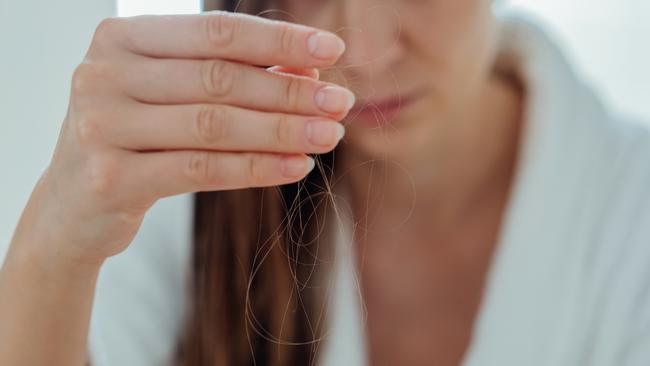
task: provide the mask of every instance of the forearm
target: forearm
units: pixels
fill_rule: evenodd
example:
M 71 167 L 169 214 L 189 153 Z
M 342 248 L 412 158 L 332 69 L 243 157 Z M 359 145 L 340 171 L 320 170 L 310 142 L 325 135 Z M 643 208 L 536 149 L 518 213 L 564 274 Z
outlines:
M 33 365 L 72 366 L 85 364 L 87 356 L 87 337 L 96 282 L 101 263 L 71 263 L 55 252 L 37 251 L 29 249 L 45 243 L 27 243 L 16 237 L 12 245 L 0 273 L 0 365 L 29 366 Z

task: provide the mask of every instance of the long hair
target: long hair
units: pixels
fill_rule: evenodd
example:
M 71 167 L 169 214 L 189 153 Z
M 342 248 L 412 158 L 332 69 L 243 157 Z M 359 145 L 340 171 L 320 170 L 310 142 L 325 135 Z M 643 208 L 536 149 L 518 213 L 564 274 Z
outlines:
M 310 365 L 315 363 L 319 342 L 325 330 L 327 312 L 321 283 L 324 266 L 320 256 L 332 246 L 323 242 L 324 219 L 329 199 L 323 188 L 333 172 L 334 152 L 318 156 L 316 168 L 301 182 L 275 187 L 196 193 L 194 202 L 193 251 L 191 270 L 191 298 L 176 353 L 176 364 L 181 366 L 251 365 L 266 366 Z M 204 0 L 204 10 L 227 10 L 257 14 L 269 5 L 264 0 L 247 0 L 238 5 L 238 0 Z

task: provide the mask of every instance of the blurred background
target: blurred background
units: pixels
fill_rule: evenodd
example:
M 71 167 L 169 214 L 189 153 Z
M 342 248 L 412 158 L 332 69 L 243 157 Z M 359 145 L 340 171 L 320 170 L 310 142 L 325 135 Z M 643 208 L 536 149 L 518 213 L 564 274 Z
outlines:
M 0 262 L 10 240 L 20 214 L 36 181 L 49 162 L 67 106 L 71 73 L 84 56 L 96 25 L 105 17 L 118 15 L 127 16 L 142 14 L 195 13 L 201 8 L 200 0 L 67 0 L 56 2 L 41 0 L 0 0 L 0 153 Z M 558 42 L 575 65 L 584 79 L 595 87 L 610 107 L 619 113 L 650 121 L 650 0 L 511 0 L 503 1 L 503 5 L 534 14 Z

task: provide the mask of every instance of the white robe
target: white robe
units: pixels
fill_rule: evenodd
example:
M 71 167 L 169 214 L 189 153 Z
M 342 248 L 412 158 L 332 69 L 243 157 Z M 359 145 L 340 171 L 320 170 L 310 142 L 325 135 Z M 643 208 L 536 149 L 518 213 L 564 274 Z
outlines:
M 475 323 L 473 337 L 461 366 L 577 366 L 650 366 L 650 137 L 647 125 L 619 120 L 610 115 L 590 90 L 577 77 L 562 55 L 542 30 L 522 16 L 502 15 L 504 40 L 502 50 L 517 58 L 517 70 L 526 87 L 528 94 L 520 157 L 512 195 L 488 276 L 485 295 Z M 191 195 L 184 195 L 160 201 L 149 213 L 132 246 L 124 253 L 108 260 L 100 276 L 91 326 L 90 346 L 95 366 L 142 366 L 167 365 L 173 351 L 188 295 L 189 262 L 191 247 Z M 361 304 L 357 295 L 355 273 L 349 253 L 349 235 L 344 232 L 337 242 L 342 250 L 337 275 L 332 332 L 322 348 L 321 365 L 366 365 L 366 357 Z

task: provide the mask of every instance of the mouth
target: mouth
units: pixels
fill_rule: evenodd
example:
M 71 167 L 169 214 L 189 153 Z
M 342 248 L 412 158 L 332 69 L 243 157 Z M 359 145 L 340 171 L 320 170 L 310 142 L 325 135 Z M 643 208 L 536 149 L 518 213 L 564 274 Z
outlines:
M 372 99 L 358 100 L 348 114 L 348 119 L 352 120 L 354 124 L 360 124 L 371 127 L 380 127 L 394 122 L 403 111 L 423 96 L 423 92 L 415 92 L 413 93 L 381 99 Z

